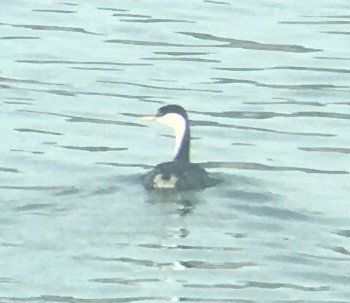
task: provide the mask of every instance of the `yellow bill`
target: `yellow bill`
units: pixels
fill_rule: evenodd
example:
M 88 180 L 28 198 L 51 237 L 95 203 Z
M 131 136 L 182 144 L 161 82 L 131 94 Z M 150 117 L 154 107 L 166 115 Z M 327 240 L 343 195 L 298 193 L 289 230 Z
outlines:
M 156 120 L 157 117 L 155 116 L 141 116 L 140 119 L 144 121 L 151 121 Z

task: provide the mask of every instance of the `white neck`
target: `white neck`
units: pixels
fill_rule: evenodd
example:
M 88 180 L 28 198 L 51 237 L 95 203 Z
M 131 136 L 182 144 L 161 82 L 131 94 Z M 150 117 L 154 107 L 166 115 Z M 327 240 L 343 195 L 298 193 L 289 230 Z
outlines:
M 174 132 L 175 138 L 175 142 L 174 153 L 175 157 L 178 153 L 183 139 L 186 131 L 186 125 L 187 123 L 185 119 L 181 115 L 174 113 L 169 113 L 165 115 L 157 118 L 156 120 L 172 128 Z

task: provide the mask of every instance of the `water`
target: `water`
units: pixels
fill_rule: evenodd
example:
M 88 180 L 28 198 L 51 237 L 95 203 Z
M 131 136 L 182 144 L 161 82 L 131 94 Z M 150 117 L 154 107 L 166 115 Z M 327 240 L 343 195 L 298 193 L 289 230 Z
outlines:
M 344 0 L 326 1 L 308 0 L 298 4 L 294 1 L 171 1 L 167 6 L 161 1 L 100 1 L 78 2 L 2 0 L 0 4 L 0 86 L 1 90 L 0 203 L 0 302 L 350 302 L 349 136 L 349 46 L 349 2 Z M 178 103 L 188 109 L 192 124 L 192 158 L 223 182 L 218 186 L 201 192 L 176 194 L 146 193 L 140 184 L 140 177 L 154 165 L 172 158 L 173 141 L 169 130 L 160 125 L 144 123 L 136 118 L 142 114 L 153 114 L 161 105 L 169 103 Z

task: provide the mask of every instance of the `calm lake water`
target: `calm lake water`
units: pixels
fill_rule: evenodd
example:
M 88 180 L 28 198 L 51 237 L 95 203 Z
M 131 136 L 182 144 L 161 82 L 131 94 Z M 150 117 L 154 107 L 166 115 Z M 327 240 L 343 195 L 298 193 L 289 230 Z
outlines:
M 84 303 L 141 302 L 350 302 L 350 45 L 350 5 L 348 0 L 262 1 L 198 0 L 108 1 L 1 0 L 0 5 L 0 121 L 0 302 L 55 302 Z M 188 110 L 192 125 L 192 159 L 222 181 L 220 185 L 200 192 L 171 194 L 144 192 L 140 182 L 141 176 L 157 163 L 171 159 L 174 141 L 169 129 L 155 123 L 144 123 L 138 119 L 138 115 L 155 113 L 160 106 L 170 103 L 182 105 Z

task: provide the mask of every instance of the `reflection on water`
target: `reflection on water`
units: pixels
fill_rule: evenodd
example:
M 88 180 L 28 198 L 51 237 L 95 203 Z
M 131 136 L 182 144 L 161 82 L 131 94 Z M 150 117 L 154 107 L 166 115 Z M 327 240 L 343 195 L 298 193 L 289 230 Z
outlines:
M 1 56 L 0 79 L 1 146 L 0 151 L 0 302 L 7 302 L 235 302 L 349 302 L 349 183 L 349 67 L 349 17 L 344 12 L 349 6 L 345 0 L 323 2 L 309 1 L 300 6 L 292 2 L 264 1 L 258 3 L 207 0 L 194 2 L 172 1 L 170 8 L 159 1 L 145 2 L 127 0 L 120 2 L 1 1 L 0 8 L 4 13 L 0 25 Z M 141 177 L 156 164 L 171 159 L 173 139 L 167 129 L 156 126 L 151 130 L 136 118 L 168 103 L 177 103 L 188 109 L 192 127 L 192 158 L 206 169 L 213 178 L 221 181 L 217 185 L 198 192 L 145 191 L 142 187 Z
M 148 193 L 146 198 L 146 202 L 152 204 L 164 203 L 171 204 L 173 208 L 174 213 L 176 213 L 182 216 L 191 214 L 195 208 L 196 204 L 205 203 L 205 202 L 201 200 L 200 193 L 190 191 L 184 192 L 180 192 L 168 190 L 164 190 L 162 191 L 152 191 Z

